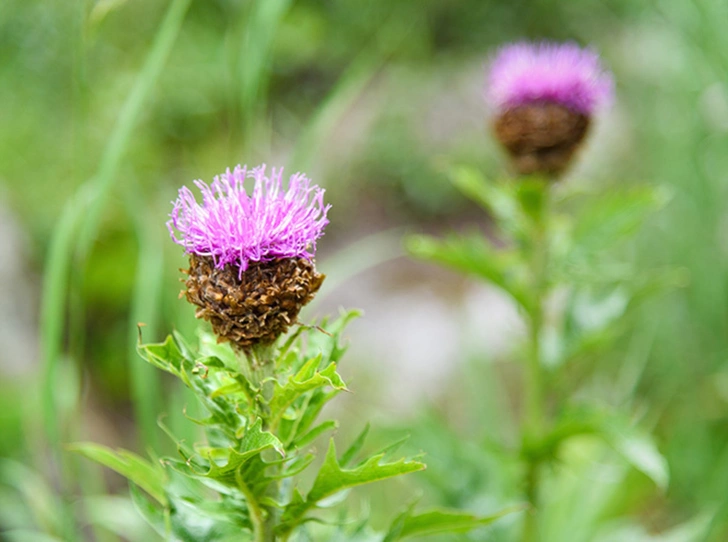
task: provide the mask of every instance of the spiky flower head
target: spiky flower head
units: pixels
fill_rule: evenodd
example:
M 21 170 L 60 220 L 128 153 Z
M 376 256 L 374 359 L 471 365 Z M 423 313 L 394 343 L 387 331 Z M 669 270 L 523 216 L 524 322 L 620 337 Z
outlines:
M 522 174 L 541 174 L 554 179 L 567 168 L 586 135 L 594 110 L 612 100 L 613 84 L 611 75 L 602 68 L 598 55 L 593 50 L 583 49 L 572 43 L 562 44 L 544 42 L 535 44 L 518 43 L 503 47 L 497 55 L 491 67 L 485 94 L 494 115 L 494 128 L 496 136 L 508 152 L 517 171 Z
M 290 176 L 287 188 L 282 184 L 283 168 L 273 169 L 267 177 L 265 164 L 249 170 L 246 166 L 238 166 L 232 171 L 228 170 L 215 178 L 209 186 L 201 180 L 193 181 L 202 194 L 202 203 L 198 203 L 192 191 L 185 186 L 180 189 L 167 225 L 174 241 L 184 247 L 187 253 L 211 257 L 220 270 L 227 265 L 236 265 L 241 275 L 252 262 L 267 262 L 283 258 L 303 257 L 309 259 L 314 256 L 317 239 L 321 237 L 328 222 L 327 215 L 330 206 L 323 203 L 324 190 L 315 185 L 301 172 Z M 252 189 L 248 195 L 245 186 L 247 178 L 253 181 Z
M 517 106 L 535 103 L 549 103 L 561 105 L 575 112 L 589 116 L 600 106 L 608 104 L 613 98 L 613 80 L 611 74 L 602 67 L 599 56 L 594 50 L 581 48 L 574 43 L 557 43 L 549 42 L 533 43 L 521 42 L 506 46 L 500 49 L 491 66 L 486 91 L 487 100 L 496 111 L 502 111 Z
M 301 172 L 291 176 L 287 188 L 282 185 L 282 169 L 273 169 L 269 178 L 264 165 L 253 169 L 239 166 L 215 178 L 209 186 L 201 181 L 194 181 L 202 194 L 202 203 L 198 203 L 192 191 L 183 186 L 174 205 L 168 227 L 173 240 L 183 246 L 190 257 L 184 294 L 189 302 L 197 306 L 196 316 L 209 321 L 220 341 L 229 341 L 247 353 L 254 347 L 270 345 L 296 321 L 300 309 L 311 300 L 326 277 L 316 272 L 313 261 L 316 241 L 323 233 L 329 208 L 323 201 L 324 190 L 313 184 Z M 249 195 L 245 187 L 246 180 L 252 180 L 253 185 Z

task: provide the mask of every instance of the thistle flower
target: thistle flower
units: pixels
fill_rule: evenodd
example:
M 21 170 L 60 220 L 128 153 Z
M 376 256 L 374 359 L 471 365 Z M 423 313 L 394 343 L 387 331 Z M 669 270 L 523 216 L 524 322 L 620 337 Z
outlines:
M 282 169 L 272 169 L 269 178 L 265 165 L 249 170 L 244 166 L 215 177 L 210 186 L 201 181 L 194 181 L 203 196 L 200 204 L 187 186 L 180 189 L 167 225 L 174 241 L 184 247 L 190 258 L 185 295 L 188 301 L 198 306 L 196 317 L 210 321 L 220 341 L 230 341 L 245 351 L 258 344 L 271 344 L 294 323 L 301 308 L 312 299 L 326 277 L 316 272 L 313 261 L 317 241 L 328 223 L 327 214 L 330 207 L 323 202 L 324 191 L 299 172 L 291 177 L 285 190 L 282 183 Z M 254 181 L 249 195 L 244 186 L 247 179 Z
M 603 69 L 597 53 L 588 49 L 583 49 L 572 43 L 561 44 L 544 42 L 539 44 L 521 43 L 509 45 L 500 50 L 491 66 L 485 96 L 494 114 L 494 127 L 496 135 L 509 153 L 517 170 L 522 174 L 539 173 L 556 176 L 567 167 L 587 133 L 592 116 L 599 107 L 611 101 L 613 92 L 612 76 Z

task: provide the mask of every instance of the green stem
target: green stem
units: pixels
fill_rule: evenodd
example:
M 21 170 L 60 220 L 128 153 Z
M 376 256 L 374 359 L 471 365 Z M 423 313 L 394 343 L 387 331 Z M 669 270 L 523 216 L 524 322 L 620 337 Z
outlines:
M 534 542 L 538 540 L 538 526 L 539 496 L 541 480 L 541 458 L 538 449 L 543 438 L 546 421 L 544 401 L 545 397 L 541 350 L 541 339 L 544 321 L 544 301 L 548 287 L 548 234 L 547 230 L 549 207 L 549 184 L 544 182 L 542 204 L 534 225 L 531 265 L 532 280 L 534 296 L 532 309 L 529 315 L 529 347 L 524 396 L 525 410 L 524 433 L 524 457 L 526 461 L 526 468 L 524 478 L 525 496 L 532 509 L 526 514 L 522 542 Z
M 239 470 L 236 474 L 238 485 L 246 499 L 251 522 L 253 526 L 254 542 L 266 542 L 268 539 L 266 535 L 266 522 L 263 510 L 250 489 L 241 478 Z
M 533 449 L 541 440 L 544 422 L 543 403 L 543 386 L 541 370 L 541 361 L 539 349 L 541 322 L 541 307 L 539 306 L 530 323 L 530 348 L 525 395 L 526 409 L 525 440 L 526 452 L 525 456 L 527 461 L 524 485 L 526 498 L 531 507 L 525 517 L 525 523 L 523 537 L 523 542 L 533 542 L 538 540 L 537 524 L 538 520 L 540 473 L 540 459 Z
M 272 356 L 274 348 L 266 346 L 258 346 L 251 349 L 240 360 L 243 373 L 255 389 L 259 391 L 253 406 L 255 416 L 262 420 L 263 430 L 271 430 L 270 408 L 268 404 L 272 397 L 274 390 L 275 361 Z M 260 506 L 252 496 L 246 495 L 254 528 L 255 542 L 275 542 L 275 529 L 279 520 L 278 510 L 272 506 Z M 266 491 L 268 496 L 275 500 L 279 499 L 279 481 L 272 481 Z M 271 469 L 280 468 L 271 465 Z

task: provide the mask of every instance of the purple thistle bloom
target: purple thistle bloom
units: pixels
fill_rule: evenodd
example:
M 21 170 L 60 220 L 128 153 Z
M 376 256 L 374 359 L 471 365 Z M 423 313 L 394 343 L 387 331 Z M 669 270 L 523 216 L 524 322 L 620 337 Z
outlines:
M 613 94 L 613 81 L 610 73 L 604 70 L 597 53 L 589 49 L 583 49 L 574 43 L 561 44 L 549 42 L 534 43 L 520 42 L 501 48 L 491 66 L 486 89 L 486 98 L 496 112 L 501 112 L 517 106 L 534 103 L 553 103 L 564 106 L 578 113 L 590 116 L 597 106 L 610 102 Z
M 180 189 L 167 225 L 174 241 L 185 248 L 187 253 L 212 257 L 218 269 L 230 264 L 238 266 L 240 275 L 247 269 L 250 262 L 266 262 L 284 258 L 303 257 L 310 260 L 314 255 L 316 240 L 322 236 L 324 227 L 328 224 L 327 213 L 330 207 L 323 202 L 324 190 L 315 185 L 301 172 L 290 177 L 287 189 L 282 186 L 282 168 L 272 169 L 270 177 L 265 176 L 265 164 L 248 171 L 247 167 L 238 165 L 232 173 L 229 168 L 224 174 L 215 177 L 210 186 L 200 180 L 193 182 L 202 192 L 202 205 L 197 202 L 191 190 L 185 186 Z M 250 195 L 246 192 L 244 184 L 247 177 L 255 181 Z

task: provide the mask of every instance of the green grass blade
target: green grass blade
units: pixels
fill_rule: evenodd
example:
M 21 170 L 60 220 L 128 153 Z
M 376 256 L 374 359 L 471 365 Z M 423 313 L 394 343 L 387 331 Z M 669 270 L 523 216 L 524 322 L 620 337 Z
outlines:
M 172 49 L 183 22 L 191 0 L 173 0 L 157 33 L 150 52 L 138 77 L 119 114 L 118 120 L 103 153 L 96 176 L 89 181 L 93 188 L 93 199 L 85 218 L 78 242 L 79 254 L 84 258 L 94 240 L 101 214 L 112 187 L 114 178 L 129 143 L 131 136 L 153 90 L 156 82 Z
M 127 209 L 134 223 L 139 249 L 128 333 L 128 362 L 131 375 L 131 393 L 135 410 L 135 416 L 140 428 L 140 439 L 142 446 L 160 451 L 161 434 L 157 425 L 157 419 L 161 410 L 162 385 L 159 372 L 138 355 L 136 347 L 139 332 L 138 325 L 144 324 L 142 331 L 146 340 L 153 341 L 157 334 L 163 278 L 164 261 L 160 228 L 145 205 L 134 197 L 134 185 L 129 185 L 126 195 Z

